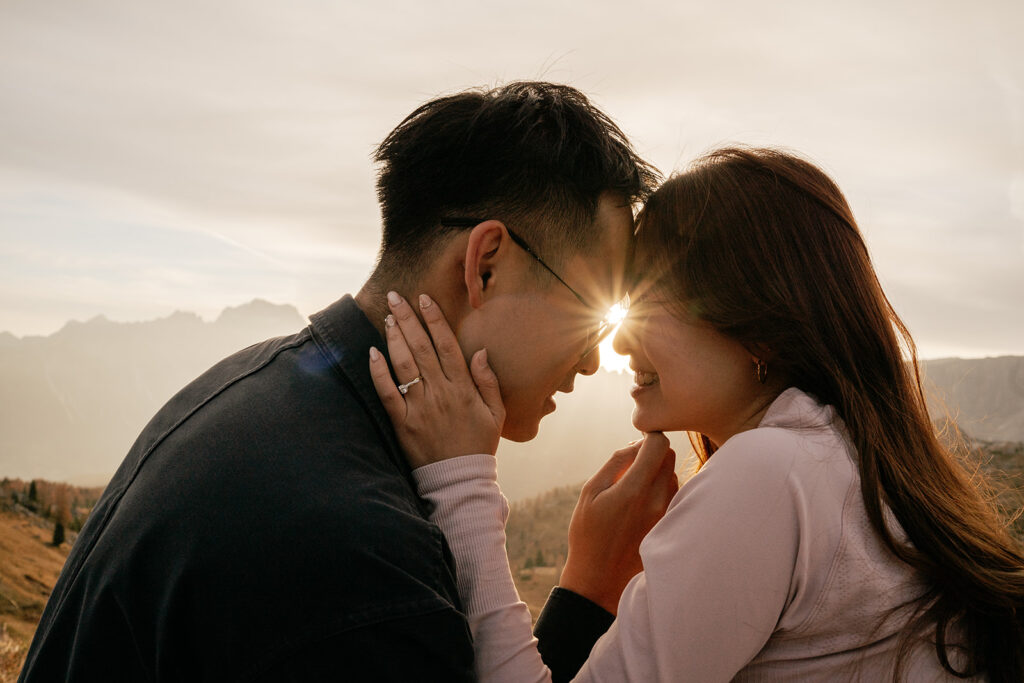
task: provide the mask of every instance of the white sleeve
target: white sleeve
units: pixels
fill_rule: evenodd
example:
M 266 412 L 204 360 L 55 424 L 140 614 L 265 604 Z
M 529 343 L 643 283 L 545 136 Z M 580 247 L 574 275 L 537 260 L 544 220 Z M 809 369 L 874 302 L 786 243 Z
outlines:
M 445 534 L 455 559 L 458 591 L 465 607 L 474 642 L 476 672 L 479 680 L 485 683 L 509 683 L 550 682 L 551 676 L 537 649 L 537 641 L 533 636 L 529 610 L 519 597 L 512 578 L 506 553 L 504 528 L 508 515 L 508 505 L 497 484 L 495 456 L 484 454 L 463 456 L 427 465 L 413 470 L 420 496 L 434 504 L 431 519 Z
M 700 473 L 687 482 L 673 500 L 667 513 L 640 545 L 645 570 L 628 584 L 619 603 L 617 618 L 597 643 L 574 681 L 609 683 L 691 680 L 700 681 L 729 680 L 758 654 L 773 632 L 792 595 L 797 548 L 806 514 L 792 488 L 793 451 L 770 446 L 763 434 L 754 439 L 736 438 L 717 452 Z M 455 557 L 459 593 L 465 603 L 474 641 L 480 681 L 551 681 L 537 650 L 526 605 L 519 600 L 508 566 L 503 529 L 509 507 L 498 489 L 494 456 L 475 455 L 456 458 L 413 470 L 421 495 L 436 505 L 431 517 L 444 531 Z
M 791 596 L 802 514 L 789 477 L 793 454 L 767 447 L 753 439 L 737 439 L 716 452 L 705 467 L 682 487 L 663 518 L 640 544 L 644 570 L 628 584 L 619 602 L 616 621 L 595 646 L 583 670 L 599 681 L 729 681 L 759 653 L 774 631 Z

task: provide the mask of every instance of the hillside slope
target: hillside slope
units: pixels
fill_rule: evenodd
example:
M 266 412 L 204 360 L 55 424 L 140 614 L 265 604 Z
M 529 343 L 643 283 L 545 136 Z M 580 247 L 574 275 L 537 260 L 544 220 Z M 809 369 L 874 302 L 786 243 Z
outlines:
M 1024 357 L 1013 356 L 966 360 L 955 358 L 925 361 L 922 365 L 922 378 L 932 416 L 937 417 L 948 411 L 960 428 L 972 437 L 992 441 L 1024 442 Z
M 6 683 L 15 681 L 44 607 L 70 550 L 71 542 L 66 540 L 58 549 L 49 544 L 53 536 L 53 525 L 24 509 L 15 510 L 7 506 L 0 506 L 0 581 L 0 683 Z

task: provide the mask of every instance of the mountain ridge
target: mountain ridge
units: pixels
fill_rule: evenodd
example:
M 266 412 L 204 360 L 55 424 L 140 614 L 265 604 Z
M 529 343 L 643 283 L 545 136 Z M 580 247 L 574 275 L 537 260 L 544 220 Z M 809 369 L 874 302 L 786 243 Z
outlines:
M 30 336 L 0 344 L 0 417 L 0 473 L 84 484 L 106 483 L 139 432 L 161 405 L 192 379 L 229 354 L 270 337 L 299 332 L 307 323 L 294 307 L 257 300 L 234 308 L 231 315 L 207 322 L 194 313 L 180 311 L 150 321 L 115 322 L 98 315 L 86 321 L 71 321 L 53 334 L 44 337 Z
M 134 326 L 154 324 L 162 321 L 186 319 L 205 324 L 215 324 L 222 323 L 225 317 L 251 318 L 255 315 L 279 316 L 283 319 L 289 318 L 305 321 L 305 317 L 301 315 L 293 304 L 276 304 L 258 297 L 243 303 L 223 308 L 213 320 L 205 320 L 195 312 L 177 309 L 166 315 L 141 320 L 121 321 L 110 320 L 103 312 L 82 320 L 75 318 L 67 321 L 57 330 L 47 335 L 32 334 L 28 335 L 17 335 L 10 331 L 0 329 L 0 347 L 13 342 L 49 339 L 69 330 L 105 326 Z
M 48 479 L 86 485 L 105 484 L 149 419 L 174 393 L 217 361 L 246 346 L 271 337 L 296 333 L 308 323 L 293 306 L 258 299 L 225 309 L 211 321 L 184 310 L 149 321 L 117 322 L 101 316 L 70 322 L 48 337 L 0 335 L 0 443 L 0 473 L 14 477 Z M 558 410 L 543 420 L 538 437 L 527 444 L 502 441 L 498 454 L 499 479 L 510 501 L 528 497 L 557 486 L 575 484 L 588 478 L 616 449 L 641 435 L 632 426 L 631 375 L 600 371 L 591 376 L 578 376 L 574 393 L 556 395 Z M 999 356 L 977 359 L 942 358 L 921 362 L 922 376 L 933 418 L 942 419 L 946 405 L 961 429 L 973 438 L 991 441 L 1024 441 L 1024 356 Z M 669 434 L 680 455 L 689 450 L 686 434 Z

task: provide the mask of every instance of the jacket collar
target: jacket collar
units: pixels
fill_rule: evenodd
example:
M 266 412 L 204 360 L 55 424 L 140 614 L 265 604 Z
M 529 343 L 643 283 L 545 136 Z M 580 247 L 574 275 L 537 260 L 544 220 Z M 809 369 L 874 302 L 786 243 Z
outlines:
M 387 348 L 384 340 L 351 295 L 346 295 L 326 308 L 310 316 L 312 336 L 333 367 L 350 387 L 371 418 L 390 454 L 401 471 L 411 479 L 411 470 L 398 443 L 393 427 L 374 388 L 369 371 L 369 349 L 373 345 L 387 357 Z
M 803 391 L 796 387 L 789 387 L 778 396 L 769 407 L 758 426 L 763 427 L 776 427 L 793 429 L 806 428 L 817 428 L 836 424 L 839 420 L 832 405 L 822 405 L 816 397 Z

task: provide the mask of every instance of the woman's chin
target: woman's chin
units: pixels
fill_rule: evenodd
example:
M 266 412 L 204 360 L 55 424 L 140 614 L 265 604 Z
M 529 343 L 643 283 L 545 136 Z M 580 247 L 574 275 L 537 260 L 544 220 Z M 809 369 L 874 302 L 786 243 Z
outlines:
M 658 421 L 647 411 L 636 405 L 632 414 L 632 425 L 639 431 L 646 433 L 657 431 L 663 431 L 658 425 Z

